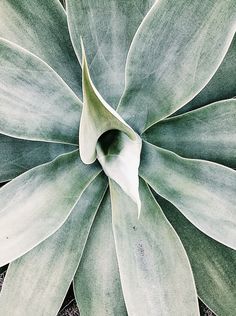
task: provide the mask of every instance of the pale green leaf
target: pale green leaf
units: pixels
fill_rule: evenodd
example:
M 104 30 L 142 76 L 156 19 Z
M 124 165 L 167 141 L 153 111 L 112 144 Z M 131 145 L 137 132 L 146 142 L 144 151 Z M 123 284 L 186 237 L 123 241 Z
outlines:
M 193 224 L 202 231 L 214 239 L 232 248 L 236 249 L 236 208 L 235 204 L 236 188 L 236 171 L 221 165 L 211 162 L 202 160 L 186 159 L 164 149 L 159 148 L 145 142 L 143 148 L 140 169 L 140 174 L 152 187 L 156 192 L 176 206 Z
M 83 107 L 80 124 L 79 142 L 80 146 L 80 152 L 81 158 L 84 162 L 88 164 L 94 162 L 96 159 L 96 146 L 100 136 L 106 132 L 110 130 L 119 130 L 125 133 L 133 140 L 137 138 L 136 134 L 125 122 L 107 102 L 105 101 L 97 90 L 92 81 L 89 72 L 88 66 L 82 41 L 81 42 L 83 51 L 82 72 L 83 103 Z
M 204 159 L 217 162 L 232 167 L 236 167 L 236 99 L 230 99 L 232 100 L 220 101 L 193 111 L 174 117 L 159 122 L 146 131 L 143 137 L 148 141 L 157 146 L 173 151 L 182 156 L 189 158 L 195 158 Z
M 134 38 L 128 55 L 126 67 L 126 89 L 120 102 L 119 111 L 123 118 L 137 131 L 141 132 L 149 126 L 171 114 L 191 100 L 209 81 L 221 63 L 229 47 L 235 31 L 236 13 L 236 5 L 235 0 L 219 1 L 205 0 L 201 1 L 193 0 L 188 1 L 184 0 L 158 0 L 144 20 Z
M 82 315 L 93 316 L 91 315 L 102 316 L 125 316 L 127 315 L 121 287 L 114 240 L 112 229 L 111 210 L 109 195 L 107 194 L 104 199 L 93 224 L 80 264 L 75 276 L 74 283 L 74 289 L 76 300 Z
M 69 217 L 60 229 L 46 240 L 25 255 L 10 264 L 4 283 L 0 299 L 0 315 L 23 316 L 49 316 L 56 315 L 60 307 L 72 280 L 79 263 L 89 232 L 97 210 L 106 189 L 107 181 L 104 176 L 99 175 L 88 187 L 84 192 L 72 211 Z
M 79 139 L 81 160 L 86 163 L 91 163 L 98 159 L 107 175 L 118 183 L 131 197 L 138 205 L 140 210 L 140 202 L 138 188 L 138 169 L 140 161 L 141 139 L 126 123 L 116 112 L 101 96 L 95 87 L 90 77 L 84 50 L 83 47 L 83 62 L 82 67 L 83 85 L 83 108 L 81 117 Z
M 167 316 L 171 315 L 182 316 L 199 315 L 196 290 L 189 262 L 184 249 L 177 235 L 167 220 L 156 202 L 144 182 L 140 182 L 140 191 L 142 206 L 140 218 L 138 220 L 136 206 L 132 201 L 119 187 L 115 182 L 110 181 L 112 208 L 112 219 L 119 269 L 124 296 L 129 316 L 158 315 Z
M 81 162 L 78 150 L 71 153 L 62 155 L 51 162 L 34 168 L 13 180 L 0 189 L 0 254 L 0 267 L 22 255 L 40 243 L 52 234 L 63 224 L 82 193 L 95 176 L 100 172 L 100 168 L 96 165 L 90 166 L 86 166 Z
M 38 58 L 20 47 L 0 38 L 0 80 L 1 84 L 0 89 L 0 131 L 1 133 L 15 137 L 33 140 L 40 140 L 78 144 L 78 140 L 79 122 L 81 110 L 81 102 L 72 91 L 54 71 Z
M 235 97 L 236 95 L 235 81 L 236 75 L 236 35 L 234 38 L 224 59 L 222 63 L 208 83 L 198 95 L 176 113 L 177 114 L 183 113 L 200 107 L 214 102 Z
M 138 217 L 140 214 L 141 204 L 139 194 L 139 181 L 138 172 L 140 161 L 141 141 L 138 137 L 137 141 L 132 141 L 126 134 L 112 131 L 103 136 L 97 146 L 97 158 L 102 166 L 104 171 L 107 175 L 110 178 L 120 185 L 124 192 L 126 192 L 137 205 L 138 209 Z M 107 146 L 106 137 L 111 138 L 114 143 L 111 142 L 111 146 Z M 108 145 L 110 141 L 108 138 Z
M 80 36 L 82 36 L 87 50 L 89 66 L 95 85 L 108 103 L 113 106 L 117 106 L 119 100 L 124 88 L 125 73 L 125 63 L 128 51 L 133 37 L 137 29 L 154 0 L 144 0 L 140 1 L 132 0 L 79 0 L 67 0 L 66 4 L 68 16 L 69 27 L 73 44 L 76 52 L 79 59 L 82 60 L 82 55 L 80 43 Z
M 236 292 L 235 293 L 236 275 L 235 271 L 236 263 L 236 252 L 233 250 L 215 241 L 204 234 L 195 227 L 172 205 L 162 199 L 158 198 L 158 201 L 169 220 L 174 227 L 182 241 L 190 260 L 196 284 L 198 294 L 203 301 L 218 315 L 223 316 L 235 316 L 235 312 Z
M 5 182 L 10 180 L 30 169 L 36 166 L 50 161 L 57 157 L 58 155 L 75 150 L 77 147 L 65 144 L 59 144 L 47 142 L 28 141 L 10 137 L 0 134 L 0 182 Z
M 81 70 L 70 40 L 65 12 L 58 0 L 32 0 L 28 1 L 22 0 L 4 0 L 0 2 L 0 37 L 4 38 L 28 50 L 39 57 L 51 66 L 66 82 L 75 92 L 81 95 Z

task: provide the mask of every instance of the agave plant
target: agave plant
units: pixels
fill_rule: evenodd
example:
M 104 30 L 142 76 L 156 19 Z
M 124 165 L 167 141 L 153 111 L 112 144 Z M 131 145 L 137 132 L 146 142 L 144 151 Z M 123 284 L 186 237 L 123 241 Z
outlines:
M 0 189 L 0 266 L 9 265 L 0 298 L 0 315 L 9 316 L 56 315 L 72 281 L 75 295 L 81 315 L 121 316 L 172 315 L 199 315 L 198 296 L 218 315 L 235 316 L 236 288 L 236 252 L 236 171 L 236 109 L 235 90 L 236 68 L 236 41 L 233 37 L 236 29 L 236 0 L 131 0 L 66 0 L 66 12 L 58 0 L 1 0 L 0 5 L 0 181 L 8 183 Z

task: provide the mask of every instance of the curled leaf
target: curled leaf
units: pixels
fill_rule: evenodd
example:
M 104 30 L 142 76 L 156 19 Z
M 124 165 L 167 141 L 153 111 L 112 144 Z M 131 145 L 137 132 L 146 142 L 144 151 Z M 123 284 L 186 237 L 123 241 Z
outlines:
M 138 187 L 139 182 L 138 175 L 138 170 L 140 161 L 141 143 L 141 139 L 135 132 L 121 117 L 101 96 L 95 87 L 90 77 L 83 44 L 81 42 L 83 55 L 82 61 L 83 95 L 83 107 L 80 124 L 80 132 L 79 137 L 80 149 L 80 153 L 82 161 L 87 164 L 93 163 L 97 158 L 101 164 L 107 176 L 117 182 L 121 187 L 135 202 L 140 210 L 140 201 Z
M 99 93 L 91 80 L 88 67 L 84 47 L 81 39 L 82 53 L 82 57 L 83 101 L 83 107 L 80 124 L 79 142 L 80 144 L 80 153 L 82 161 L 87 164 L 93 163 L 96 159 L 96 145 L 98 140 L 101 135 L 109 130 L 115 129 L 123 132 L 127 134 L 131 139 L 135 140 L 138 136 L 128 125 L 112 107 L 108 104 L 106 102 Z

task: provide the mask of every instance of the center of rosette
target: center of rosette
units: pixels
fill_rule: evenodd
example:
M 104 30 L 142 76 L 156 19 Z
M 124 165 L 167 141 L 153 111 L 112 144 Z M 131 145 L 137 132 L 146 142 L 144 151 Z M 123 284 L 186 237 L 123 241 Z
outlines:
M 123 190 L 138 206 L 138 211 L 140 211 L 139 185 L 138 170 L 140 162 L 140 156 L 142 143 L 140 137 L 102 97 L 97 90 L 92 81 L 90 76 L 85 54 L 84 48 L 82 43 L 82 76 L 83 98 L 83 106 L 80 123 L 79 140 L 79 144 L 81 160 L 86 164 L 92 164 L 97 158 L 107 176 L 117 182 Z

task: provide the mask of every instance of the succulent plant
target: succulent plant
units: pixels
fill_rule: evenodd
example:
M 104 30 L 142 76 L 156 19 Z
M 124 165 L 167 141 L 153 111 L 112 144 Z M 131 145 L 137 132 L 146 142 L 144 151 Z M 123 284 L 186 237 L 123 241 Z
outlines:
M 236 202 L 236 102 L 235 97 L 236 61 L 236 4 L 235 0 L 157 0 L 66 0 L 66 11 L 58 0 L 1 0 L 0 8 L 0 182 L 9 182 L 0 189 L 0 266 L 9 265 L 0 298 L 0 315 L 11 316 L 51 316 L 57 314 L 72 281 L 75 295 L 81 315 L 94 316 L 199 315 L 198 297 L 220 316 L 234 316 L 236 297 Z

